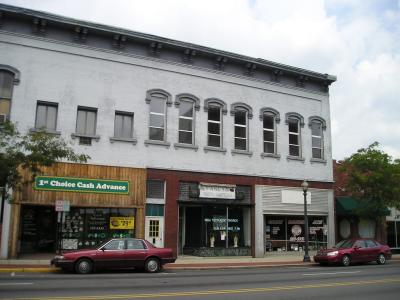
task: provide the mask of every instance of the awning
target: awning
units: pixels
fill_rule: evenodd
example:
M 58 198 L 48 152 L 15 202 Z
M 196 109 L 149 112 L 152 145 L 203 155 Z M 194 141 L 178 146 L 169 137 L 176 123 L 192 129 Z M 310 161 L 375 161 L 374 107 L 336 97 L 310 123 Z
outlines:
M 348 196 L 337 196 L 336 199 L 336 215 L 343 216 L 357 215 L 357 209 L 359 208 L 360 202 L 353 198 Z M 390 215 L 390 209 L 386 209 L 379 215 L 386 216 Z

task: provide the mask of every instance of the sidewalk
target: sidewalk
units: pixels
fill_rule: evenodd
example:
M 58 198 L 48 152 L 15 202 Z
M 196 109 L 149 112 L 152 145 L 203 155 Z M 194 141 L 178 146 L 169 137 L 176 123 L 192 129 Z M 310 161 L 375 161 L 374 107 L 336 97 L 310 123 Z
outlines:
M 303 263 L 303 252 L 289 252 L 285 253 L 279 252 L 271 252 L 260 258 L 253 258 L 248 256 L 242 257 L 205 257 L 183 256 L 179 256 L 175 263 L 166 265 L 163 267 L 167 270 L 188 269 L 212 269 L 235 268 L 258 267 L 299 265 L 298 266 L 311 265 L 315 262 L 307 263 Z M 53 255 L 49 254 L 46 256 L 26 256 L 19 259 L 0 260 L 0 272 L 33 272 L 44 273 L 59 272 L 57 268 L 50 266 L 50 260 Z M 394 254 L 391 260 L 400 261 L 400 254 Z M 314 253 L 310 252 L 311 260 Z

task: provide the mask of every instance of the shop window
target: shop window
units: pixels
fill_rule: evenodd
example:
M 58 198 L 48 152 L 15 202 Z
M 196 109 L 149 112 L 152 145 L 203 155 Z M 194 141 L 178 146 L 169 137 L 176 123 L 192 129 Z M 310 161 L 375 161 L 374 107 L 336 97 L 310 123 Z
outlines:
M 360 237 L 365 238 L 374 238 L 375 236 L 375 229 L 376 227 L 375 222 L 374 220 L 366 219 L 361 219 L 358 224 L 359 233 Z
M 56 130 L 57 125 L 58 103 L 39 101 L 37 102 L 36 117 L 35 128 L 51 132 L 55 132 Z
M 164 181 L 158 180 L 147 180 L 147 189 L 146 187 L 147 193 L 147 198 L 164 199 Z

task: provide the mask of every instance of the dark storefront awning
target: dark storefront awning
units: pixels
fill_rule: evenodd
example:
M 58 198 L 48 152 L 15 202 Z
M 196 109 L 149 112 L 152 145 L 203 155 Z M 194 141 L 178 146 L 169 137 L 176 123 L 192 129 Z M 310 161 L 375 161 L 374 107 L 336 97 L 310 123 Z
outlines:
M 357 215 L 357 211 L 359 207 L 360 203 L 360 202 L 353 198 L 348 196 L 337 196 L 336 199 L 336 215 L 343 216 Z M 385 216 L 390 215 L 390 210 L 386 209 L 379 215 Z

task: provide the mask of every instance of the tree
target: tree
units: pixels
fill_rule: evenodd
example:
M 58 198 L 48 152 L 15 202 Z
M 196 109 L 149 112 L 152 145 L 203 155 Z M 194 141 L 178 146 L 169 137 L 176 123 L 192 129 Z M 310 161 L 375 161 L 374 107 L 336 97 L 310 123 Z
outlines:
M 0 125 L 0 185 L 3 189 L 3 196 L 9 198 L 9 190 L 17 188 L 22 179 L 19 172 L 20 168 L 29 169 L 32 175 L 32 180 L 39 171 L 41 166 L 50 166 L 58 161 L 67 160 L 77 162 L 86 162 L 90 157 L 84 154 L 76 154 L 73 150 L 61 137 L 41 131 L 30 132 L 26 134 L 21 134 L 12 122 L 6 122 Z
M 339 172 L 346 177 L 345 184 L 346 192 L 359 202 L 359 207 L 356 212 L 360 217 L 364 217 L 376 220 L 377 230 L 383 222 L 388 208 L 394 207 L 400 210 L 400 159 L 394 159 L 383 151 L 379 149 L 379 143 L 375 142 L 367 148 L 362 148 L 348 158 L 341 162 L 341 166 L 339 168 Z

